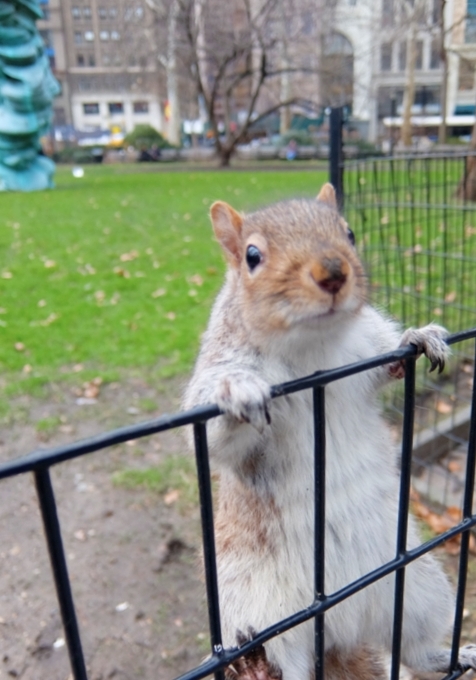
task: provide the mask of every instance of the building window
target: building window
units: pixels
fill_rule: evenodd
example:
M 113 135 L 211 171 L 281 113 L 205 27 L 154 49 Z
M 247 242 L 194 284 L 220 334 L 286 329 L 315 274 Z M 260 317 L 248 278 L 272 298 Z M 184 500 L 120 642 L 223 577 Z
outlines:
M 465 33 L 465 43 L 476 43 L 476 0 L 467 0 L 467 11 Z
M 75 19 L 79 19 L 81 16 L 81 9 L 77 6 L 73 6 L 71 10 L 73 18 Z
M 77 31 L 75 31 L 74 34 L 74 40 L 75 44 L 82 44 L 83 42 L 83 36 L 81 32 Z
M 84 7 L 83 8 L 83 16 L 86 18 L 91 18 L 91 8 L 90 6 L 86 6 Z
M 109 31 L 106 31 L 104 30 L 99 32 L 101 33 L 99 34 L 101 42 L 102 41 L 108 41 L 109 39 Z
M 79 67 L 83 67 L 85 63 L 84 57 L 85 56 L 81 54 L 77 54 L 76 58 L 77 66 Z
M 466 59 L 460 58 L 459 71 L 458 90 L 471 90 L 474 88 L 475 74 L 475 62 Z
M 109 8 L 109 15 L 110 19 L 114 19 L 117 18 L 117 13 L 118 15 L 117 8 L 114 6 L 113 6 Z
M 98 8 L 98 14 L 100 19 L 103 20 L 107 19 L 108 14 L 107 12 L 107 8 L 106 8 L 102 6 Z
M 110 115 L 111 114 L 122 114 L 124 111 L 123 103 L 121 102 L 110 102 L 108 105 Z
M 90 67 L 94 67 L 96 64 L 95 59 L 95 55 L 90 53 L 88 56 L 88 64 Z
M 440 39 L 434 39 L 431 44 L 430 63 L 430 69 L 438 69 L 440 66 L 441 54 Z
M 423 41 L 416 41 L 416 52 L 415 69 L 418 70 L 422 70 L 423 66 Z
M 145 114 L 149 112 L 149 103 L 145 101 L 135 101 L 137 102 L 133 102 L 133 112 L 136 113 L 141 114 Z
M 382 43 L 380 50 L 380 65 L 381 71 L 390 71 L 392 67 L 392 43 Z
M 399 71 L 405 71 L 406 67 L 407 46 L 407 42 L 401 42 L 399 43 L 398 52 L 398 67 Z
M 382 9 L 382 26 L 384 27 L 393 26 L 395 19 L 394 9 L 394 5 L 393 0 L 383 0 Z
M 44 44 L 47 49 L 49 48 L 53 48 L 52 36 L 52 32 L 49 30 L 40 30 L 39 32 Z
M 118 31 L 112 30 L 110 34 L 111 40 L 116 40 L 116 41 L 120 40 L 120 34 Z
M 94 32 L 92 31 L 87 31 L 84 33 L 84 37 L 85 41 L 90 42 L 94 41 Z
M 86 115 L 95 115 L 99 114 L 99 103 L 84 103 L 83 106 L 83 113 Z

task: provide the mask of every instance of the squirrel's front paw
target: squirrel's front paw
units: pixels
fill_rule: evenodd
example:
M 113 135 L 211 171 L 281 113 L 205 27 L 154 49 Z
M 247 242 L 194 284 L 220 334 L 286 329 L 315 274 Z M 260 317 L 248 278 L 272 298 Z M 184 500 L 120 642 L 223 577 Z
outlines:
M 476 645 L 472 644 L 468 644 L 460 648 L 458 658 L 458 664 L 462 667 L 466 669 L 470 668 L 476 671 Z
M 412 344 L 416 346 L 418 350 L 418 356 L 425 354 L 431 362 L 430 373 L 438 367 L 438 374 L 443 371 L 449 352 L 449 348 L 445 340 L 448 334 L 445 328 L 436 324 L 430 324 L 419 329 L 409 328 L 403 335 L 400 343 L 400 347 Z M 405 373 L 405 364 L 403 360 L 388 365 L 389 376 L 399 379 L 404 377 Z
M 225 676 L 226 680 L 282 680 L 282 671 L 277 665 L 269 661 L 267 657 L 266 651 L 263 645 L 259 645 L 246 655 L 238 659 L 225 669 Z M 237 641 L 239 647 L 251 640 L 257 635 L 253 628 L 248 627 L 248 636 L 241 631 L 237 631 Z
M 252 374 L 244 372 L 242 373 L 232 373 L 220 382 L 215 395 L 215 400 L 220 409 L 238 421 L 249 423 L 261 433 L 271 421 L 269 413 L 270 393 L 270 386 L 260 378 Z

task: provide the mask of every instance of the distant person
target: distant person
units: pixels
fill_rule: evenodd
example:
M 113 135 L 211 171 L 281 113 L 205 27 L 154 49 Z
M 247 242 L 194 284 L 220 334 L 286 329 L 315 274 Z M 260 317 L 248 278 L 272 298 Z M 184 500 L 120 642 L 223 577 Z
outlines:
M 286 150 L 286 159 L 292 161 L 292 160 L 296 160 L 297 156 L 297 144 L 296 142 L 293 138 L 289 143 Z

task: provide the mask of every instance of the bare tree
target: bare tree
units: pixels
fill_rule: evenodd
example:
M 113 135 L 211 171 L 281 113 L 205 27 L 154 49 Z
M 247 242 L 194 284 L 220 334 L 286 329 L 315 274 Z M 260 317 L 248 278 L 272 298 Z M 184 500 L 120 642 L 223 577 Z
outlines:
M 185 8 L 191 75 L 196 80 L 197 91 L 203 98 L 215 140 L 216 148 L 223 166 L 228 165 L 238 143 L 245 139 L 251 127 L 270 115 L 292 105 L 315 108 L 318 103 L 318 93 L 310 87 L 303 95 L 294 95 L 285 77 L 293 78 L 305 73 L 313 73 L 313 68 L 306 65 L 306 49 L 293 50 L 291 42 L 298 36 L 302 43 L 303 33 L 290 21 L 286 35 L 286 57 L 283 58 L 283 5 L 292 0 L 234 0 L 224 3 L 219 0 L 183 0 Z M 289 17 L 292 13 L 287 9 L 284 15 Z
M 157 58 L 166 71 L 166 84 L 169 115 L 167 134 L 170 144 L 179 145 L 181 140 L 181 113 L 179 89 L 179 50 L 180 40 L 179 35 L 182 7 L 180 0 L 146 0 L 147 5 L 153 11 L 157 18 L 166 28 L 165 41 L 159 41 Z

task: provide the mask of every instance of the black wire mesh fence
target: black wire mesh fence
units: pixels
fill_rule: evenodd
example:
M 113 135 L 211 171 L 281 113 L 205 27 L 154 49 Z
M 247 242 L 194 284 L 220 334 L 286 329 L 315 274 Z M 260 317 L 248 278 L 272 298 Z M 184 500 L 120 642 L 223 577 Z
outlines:
M 476 391 L 471 392 L 471 423 L 467 455 L 462 519 L 457 526 L 411 550 L 406 549 L 406 528 L 409 509 L 415 391 L 415 346 L 409 346 L 375 358 L 313 375 L 273 387 L 272 398 L 312 389 L 314 404 L 315 461 L 314 487 L 315 499 L 314 573 L 315 599 L 305 608 L 259 632 L 254 639 L 237 648 L 224 649 L 222 644 L 213 519 L 213 502 L 207 443 L 207 421 L 220 415 L 219 409 L 213 405 L 196 408 L 190 411 L 105 433 L 97 437 L 46 451 L 36 451 L 24 457 L 0 464 L 0 480 L 29 473 L 34 476 L 74 680 L 87 680 L 88 674 L 73 597 L 50 471 L 54 465 L 124 442 L 188 425 L 193 425 L 200 502 L 211 649 L 209 658 L 200 665 L 180 676 L 180 680 L 198 680 L 212 674 L 218 679 L 223 678 L 224 667 L 276 636 L 306 621 L 315 620 L 316 680 L 323 680 L 325 676 L 325 617 L 327 611 L 364 588 L 392 573 L 396 573 L 391 680 L 399 679 L 405 566 L 461 533 L 461 545 L 452 644 L 451 671 L 445 676 L 446 680 L 460 677 L 466 670 L 456 665 L 462 628 L 468 561 L 470 532 L 476 521 L 472 510 L 476 455 Z M 400 498 L 397 535 L 395 539 L 395 558 L 335 592 L 326 593 L 324 574 L 325 559 L 326 483 L 325 407 L 327 385 L 352 375 L 402 359 L 406 360 L 402 430 Z M 453 347 L 471 343 L 474 351 L 476 328 L 449 337 L 448 341 Z
M 467 176 L 469 163 L 474 161 L 473 155 L 466 152 L 449 156 L 424 155 L 349 161 L 342 164 L 344 180 L 345 216 L 354 231 L 370 278 L 372 302 L 402 322 L 403 326 L 421 326 L 433 321 L 453 331 L 474 325 L 476 317 L 476 204 L 457 197 L 458 188 Z M 415 487 L 432 500 L 444 506 L 462 506 L 462 448 L 468 441 L 473 361 L 469 348 L 463 343 L 455 350 L 447 372 L 439 379 L 418 369 L 415 421 Z M 390 421 L 399 422 L 403 410 L 402 395 L 397 391 L 396 395 L 385 403 Z

